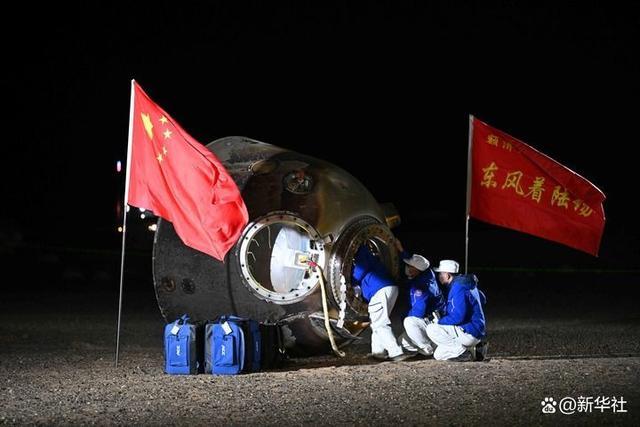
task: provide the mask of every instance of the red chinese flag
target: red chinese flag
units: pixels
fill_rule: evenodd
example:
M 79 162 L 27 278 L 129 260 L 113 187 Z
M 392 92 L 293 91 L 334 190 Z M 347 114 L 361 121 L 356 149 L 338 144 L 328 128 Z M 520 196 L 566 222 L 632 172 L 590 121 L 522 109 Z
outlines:
M 234 181 L 214 154 L 184 131 L 174 119 L 150 99 L 138 84 L 133 82 L 132 139 L 128 204 L 147 209 L 172 223 L 178 235 L 186 245 L 210 255 L 219 260 L 223 260 L 225 255 L 237 240 L 248 219 L 246 206 Z
M 606 196 L 589 181 L 521 141 L 472 117 L 472 162 L 470 215 L 479 220 L 513 229 L 564 244 L 597 256 L 605 223 L 603 204 Z

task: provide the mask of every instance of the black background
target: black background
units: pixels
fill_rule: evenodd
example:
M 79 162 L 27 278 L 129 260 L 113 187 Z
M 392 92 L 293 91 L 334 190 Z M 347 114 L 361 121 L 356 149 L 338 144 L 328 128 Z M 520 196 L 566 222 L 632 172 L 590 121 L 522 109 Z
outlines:
M 607 223 L 599 259 L 549 241 L 471 221 L 471 265 L 479 268 L 563 268 L 634 271 L 638 268 L 640 235 L 635 226 L 637 204 L 635 147 L 638 141 L 639 14 L 636 8 L 599 2 L 522 5 L 515 2 L 314 2 L 253 2 L 217 1 L 190 5 L 173 2 L 131 2 L 125 6 L 108 3 L 25 5 L 4 14 L 1 92 L 3 97 L 1 245 L 7 263 L 23 276 L 59 268 L 66 279 L 75 277 L 68 265 L 75 264 L 87 280 L 99 269 L 110 285 L 117 280 L 120 245 L 115 203 L 124 196 L 124 178 L 115 172 L 116 160 L 125 160 L 131 78 L 135 78 L 147 93 L 202 144 L 228 135 L 242 135 L 321 158 L 346 169 L 365 184 L 379 201 L 394 201 L 404 221 L 396 233 L 414 249 L 433 259 L 463 257 L 466 161 L 469 113 L 515 136 L 588 178 L 606 194 Z M 152 236 L 134 219 L 129 246 L 133 256 L 139 256 L 147 277 Z M 90 286 L 112 286 L 89 279 Z M 77 261 L 93 253 L 93 262 Z

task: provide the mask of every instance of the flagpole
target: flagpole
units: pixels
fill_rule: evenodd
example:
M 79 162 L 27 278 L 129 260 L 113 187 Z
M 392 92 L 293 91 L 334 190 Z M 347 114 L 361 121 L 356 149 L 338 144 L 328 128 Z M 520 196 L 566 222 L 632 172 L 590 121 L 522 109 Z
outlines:
M 120 334 L 121 317 L 123 293 L 123 280 L 125 253 L 126 226 L 127 216 L 129 210 L 128 199 L 130 176 L 130 171 L 132 152 L 133 117 L 134 111 L 134 96 L 135 92 L 134 88 L 135 80 L 132 78 L 131 83 L 130 108 L 127 153 L 126 176 L 125 181 L 124 204 L 122 235 L 121 264 L 120 274 L 119 293 L 116 342 L 115 363 L 115 367 L 118 367 L 119 354 Z
M 471 196 L 472 152 L 472 144 L 473 126 L 474 116 L 470 114 L 469 117 L 469 125 L 468 148 L 467 173 L 466 203 L 466 213 L 465 236 L 465 256 L 464 273 L 467 274 L 468 268 L 469 233 L 470 206 L 471 202 Z

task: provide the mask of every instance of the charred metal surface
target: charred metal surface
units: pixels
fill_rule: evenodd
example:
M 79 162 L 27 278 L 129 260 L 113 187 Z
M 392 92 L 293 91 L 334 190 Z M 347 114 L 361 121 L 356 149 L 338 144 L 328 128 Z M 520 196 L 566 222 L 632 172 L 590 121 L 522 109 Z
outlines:
M 398 255 L 391 241 L 389 226 L 399 224 L 399 217 L 392 205 L 381 207 L 365 187 L 347 172 L 327 162 L 243 137 L 227 137 L 213 142 L 207 146 L 222 161 L 241 191 L 249 212 L 250 221 L 234 249 L 229 252 L 224 262 L 220 262 L 183 244 L 168 221 L 159 221 L 154 243 L 153 270 L 156 293 L 161 313 L 169 321 L 187 312 L 194 320 L 213 319 L 219 315 L 231 313 L 260 320 L 285 320 L 288 346 L 295 351 L 308 354 L 326 351 L 329 346 L 322 319 L 322 304 L 318 273 L 306 269 L 306 260 L 313 260 L 323 267 L 326 279 L 332 327 L 339 342 L 344 344 L 354 340 L 366 325 L 367 306 L 350 284 L 353 257 L 358 246 L 365 243 L 384 260 L 391 272 L 398 271 Z

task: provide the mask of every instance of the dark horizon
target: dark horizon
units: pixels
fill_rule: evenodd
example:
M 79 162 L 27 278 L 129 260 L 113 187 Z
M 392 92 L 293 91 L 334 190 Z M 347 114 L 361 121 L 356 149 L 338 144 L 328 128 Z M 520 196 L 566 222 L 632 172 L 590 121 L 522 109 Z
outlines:
M 2 229 L 9 247 L 14 233 L 21 232 L 24 246 L 120 250 L 115 205 L 123 196 L 123 176 L 115 173 L 116 160 L 125 162 L 130 80 L 134 77 L 157 103 L 204 145 L 223 136 L 242 135 L 326 160 L 344 168 L 366 185 L 379 202 L 394 202 L 403 219 L 398 234 L 429 250 L 413 233 L 449 233 L 463 240 L 468 119 L 469 113 L 531 145 L 590 180 L 608 196 L 604 204 L 607 222 L 599 259 L 566 247 L 471 220 L 471 242 L 491 234 L 529 256 L 561 258 L 576 266 L 637 268 L 640 234 L 632 225 L 635 216 L 630 202 L 635 159 L 631 157 L 638 97 L 638 16 L 635 10 L 596 4 L 520 7 L 504 1 L 491 5 L 347 4 L 338 1 L 335 6 L 214 4 L 184 11 L 163 2 L 152 9 L 142 5 L 46 6 L 39 15 L 18 9 L 11 18 L 20 23 L 18 34 L 31 33 L 34 41 L 20 40 L 10 46 L 1 82 L 8 112 L 10 157 L 4 161 Z M 501 257 L 519 265 L 511 250 L 496 248 Z M 143 250 L 150 243 L 143 237 L 130 243 L 135 250 Z M 459 255 L 462 241 L 450 247 Z M 16 40 L 5 28 L 3 38 Z

